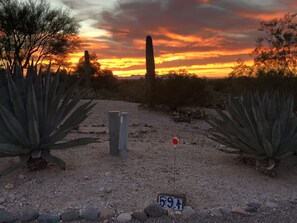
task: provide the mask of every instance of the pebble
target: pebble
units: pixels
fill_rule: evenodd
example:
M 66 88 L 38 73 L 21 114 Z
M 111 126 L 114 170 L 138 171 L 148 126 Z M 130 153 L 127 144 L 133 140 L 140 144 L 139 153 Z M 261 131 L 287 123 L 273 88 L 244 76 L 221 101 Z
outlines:
M 270 208 L 278 208 L 279 206 L 277 203 L 268 201 L 268 202 L 265 203 L 266 206 Z
M 257 212 L 258 208 L 252 207 L 247 207 L 244 209 L 246 212 L 253 213 Z
M 90 178 L 90 177 L 86 175 L 85 177 L 84 175 L 84 180 L 89 180 Z
M 231 212 L 237 214 L 239 214 L 243 216 L 247 216 L 250 214 L 241 208 L 239 207 L 235 207 L 233 208 L 232 208 Z
M 23 222 L 32 221 L 38 218 L 39 214 L 39 213 L 36 209 L 29 207 L 25 209 L 20 213 L 20 215 L 18 219 Z
M 64 223 L 65 222 L 75 221 L 79 219 L 79 211 L 77 210 L 72 209 L 74 210 L 67 210 L 61 214 L 61 219 Z
M 113 209 L 106 207 L 108 208 L 102 208 L 104 209 L 100 210 L 100 220 L 107 220 L 113 217 L 114 213 L 113 215 Z
M 128 213 L 124 213 L 120 214 L 117 218 L 117 222 L 120 223 L 126 223 L 132 220 L 132 216 Z
M 210 212 L 212 216 L 216 216 L 219 217 L 223 216 L 223 213 L 217 208 L 212 208 L 214 209 L 210 209 Z
M 194 213 L 195 215 L 195 211 L 189 206 L 185 206 L 182 211 L 182 217 L 183 219 L 187 219 L 190 218 Z
M 15 195 L 14 194 L 10 194 L 9 193 L 8 198 L 12 200 L 15 199 Z
M 166 211 L 160 207 L 161 206 L 157 204 L 153 204 L 148 206 L 144 209 L 144 213 L 146 213 L 148 217 L 160 217 L 166 214 Z
M 21 174 L 17 177 L 20 179 L 25 179 L 27 177 L 25 175 Z
M 0 210 L 0 222 L 10 223 L 15 221 L 15 218 L 11 213 L 4 210 Z
M 111 172 L 105 172 L 104 175 L 105 176 L 107 177 L 111 175 Z
M 228 215 L 231 214 L 231 210 L 229 208 L 221 207 L 217 209 L 224 215 Z
M 205 218 L 209 217 L 209 213 L 205 210 L 200 210 L 199 212 L 198 210 L 196 214 L 201 217 L 204 218 Z
M 111 187 L 107 187 L 103 190 L 107 193 L 111 193 L 112 192 L 112 188 Z
M 6 202 L 5 198 L 0 198 L 0 204 L 2 204 Z
M 136 211 L 138 212 L 133 212 L 131 216 L 133 216 L 131 217 L 141 222 L 143 222 L 147 220 L 147 214 L 141 211 Z
M 37 219 L 37 222 L 40 223 L 59 223 L 60 221 L 60 216 L 56 214 L 50 214 L 46 213 L 44 214 L 40 214 Z
M 10 183 L 9 183 L 5 185 L 5 189 L 13 189 L 14 188 L 14 184 Z
M 6 209 L 5 208 L 5 206 L 1 205 L 0 206 L 0 210 Z
M 88 220 L 94 221 L 98 218 L 99 214 L 100 214 L 99 209 L 96 208 L 91 206 L 87 206 L 85 210 L 81 213 L 81 218 Z
M 248 207 L 252 207 L 257 209 L 261 207 L 261 204 L 256 202 L 251 202 L 247 204 Z

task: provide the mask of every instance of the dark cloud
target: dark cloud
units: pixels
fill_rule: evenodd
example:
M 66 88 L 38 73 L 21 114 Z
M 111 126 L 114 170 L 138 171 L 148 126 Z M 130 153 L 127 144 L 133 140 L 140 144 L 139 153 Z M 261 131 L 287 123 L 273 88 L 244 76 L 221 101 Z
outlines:
M 297 7 L 297 0 L 267 0 L 263 1 L 249 0 L 118 0 L 112 8 L 99 11 L 98 7 L 100 3 L 93 3 L 97 1 L 89 0 L 90 6 L 84 5 L 82 1 L 73 1 L 61 0 L 72 8 L 79 9 L 80 13 L 79 15 L 97 21 L 92 27 L 102 29 L 109 33 L 108 37 L 98 37 L 98 40 L 91 40 L 93 41 L 104 42 L 105 46 L 103 50 L 97 49 L 101 57 L 142 57 L 144 54 L 145 39 L 146 35 L 152 35 L 154 43 L 156 55 L 170 54 L 188 52 L 193 52 L 193 56 L 199 52 L 205 52 L 207 57 L 207 52 L 219 51 L 223 53 L 233 51 L 235 55 L 215 57 L 211 53 L 209 58 L 186 59 L 168 62 L 158 65 L 161 67 L 169 66 L 172 64 L 183 64 L 188 66 L 196 64 L 218 62 L 224 63 L 233 59 L 234 63 L 238 57 L 248 58 L 248 54 L 242 55 L 242 50 L 247 49 L 253 50 L 255 44 L 255 40 L 258 34 L 257 30 L 261 19 L 268 18 L 288 12 Z

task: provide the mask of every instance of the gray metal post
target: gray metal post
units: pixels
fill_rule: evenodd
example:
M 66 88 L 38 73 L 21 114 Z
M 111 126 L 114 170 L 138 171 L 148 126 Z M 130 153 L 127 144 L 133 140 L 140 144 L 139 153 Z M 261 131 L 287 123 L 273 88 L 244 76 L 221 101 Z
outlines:
M 120 123 L 119 140 L 119 153 L 122 159 L 127 159 L 128 155 L 127 151 L 128 132 L 128 113 L 126 112 L 122 112 L 120 116 Z
M 119 120 L 120 116 L 120 112 L 118 111 L 110 111 L 109 114 L 109 139 L 110 151 L 110 155 L 115 156 L 119 155 L 119 132 L 120 124 Z

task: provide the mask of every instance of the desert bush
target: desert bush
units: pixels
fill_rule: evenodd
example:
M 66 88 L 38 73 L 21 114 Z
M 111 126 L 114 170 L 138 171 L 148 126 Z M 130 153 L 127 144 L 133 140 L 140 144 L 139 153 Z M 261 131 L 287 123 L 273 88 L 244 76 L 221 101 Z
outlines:
M 117 78 L 112 75 L 112 72 L 111 74 L 107 74 L 93 77 L 91 77 L 91 88 L 93 88 L 95 90 L 101 90 L 103 89 L 111 91 L 117 91 L 117 82 L 118 82 Z
M 242 94 L 239 98 L 230 97 L 226 113 L 217 108 L 218 118 L 214 116 L 208 121 L 212 128 L 210 131 L 210 138 L 222 144 L 239 152 L 242 157 L 247 158 L 264 161 L 263 163 L 267 168 L 268 172 L 273 172 L 282 160 L 296 158 L 297 144 L 297 119 L 293 112 L 294 99 L 292 95 L 288 95 L 277 91 L 268 91 L 260 95 L 257 91 L 256 93 L 246 92 Z
M 79 82 L 77 82 L 70 88 L 65 85 L 59 83 L 59 73 L 52 76 L 49 67 L 44 77 L 41 73 L 37 73 L 36 67 L 30 66 L 25 77 L 22 74 L 21 68 L 18 66 L 13 74 L 9 69 L 5 74 L 1 72 L 0 90 L 1 94 L 0 107 L 0 157 L 13 157 L 18 156 L 20 159 L 20 163 L 3 171 L 3 175 L 18 167 L 27 166 L 32 169 L 41 168 L 45 167 L 49 163 L 53 163 L 65 170 L 65 165 L 64 161 L 52 155 L 50 150 L 57 149 L 64 149 L 75 146 L 96 142 L 96 138 L 81 138 L 65 141 L 61 141 L 69 132 L 80 124 L 87 116 L 94 105 L 91 100 L 78 106 L 81 96 L 74 94 Z
M 143 103 L 145 102 L 146 95 L 145 94 L 145 80 L 143 79 L 139 79 L 137 80 L 122 80 L 118 82 L 117 95 L 117 99 L 128 101 L 130 102 Z
M 156 96 L 155 100 L 156 100 L 155 104 L 163 105 L 167 106 L 174 111 L 181 107 L 186 106 L 203 106 L 207 104 L 208 97 L 207 84 L 207 80 L 199 78 L 193 75 L 188 75 L 173 74 L 160 77 L 156 80 Z

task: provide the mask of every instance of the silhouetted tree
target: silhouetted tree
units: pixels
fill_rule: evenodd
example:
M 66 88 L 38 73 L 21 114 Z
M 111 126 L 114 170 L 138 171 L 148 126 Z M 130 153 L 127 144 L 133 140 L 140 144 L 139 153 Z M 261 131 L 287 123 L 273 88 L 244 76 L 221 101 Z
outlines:
M 0 58 L 2 62 L 7 63 L 12 68 L 17 64 L 21 65 L 24 69 L 29 64 L 33 56 L 36 64 L 46 58 L 54 59 L 54 56 L 66 54 L 75 50 L 79 46 L 78 31 L 79 27 L 78 23 L 74 18 L 70 16 L 68 11 L 56 8 L 51 8 L 50 4 L 45 0 L 29 0 L 25 1 L 17 0 L 0 0 Z
M 230 78 L 235 78 L 245 76 L 250 77 L 254 75 L 254 70 L 253 66 L 246 65 L 244 61 L 239 59 L 238 61 L 237 59 L 236 65 L 232 67 L 233 70 L 229 75 Z
M 296 73 L 297 63 L 297 13 L 289 13 L 285 14 L 283 18 L 277 18 L 267 21 L 262 21 L 260 25 L 259 31 L 261 32 L 261 36 L 257 40 L 257 44 L 255 49 L 253 52 L 254 57 L 255 67 L 262 72 L 268 73 L 272 71 L 277 75 L 282 76 L 291 76 Z
M 86 68 L 91 70 L 87 71 L 89 72 L 90 77 L 99 76 L 101 72 L 101 65 L 98 61 L 98 57 L 97 57 L 96 53 L 88 53 L 89 62 L 88 63 L 89 68 Z M 84 56 L 80 58 L 75 70 L 75 73 L 80 76 L 84 76 L 86 74 L 86 70 L 85 56 Z

